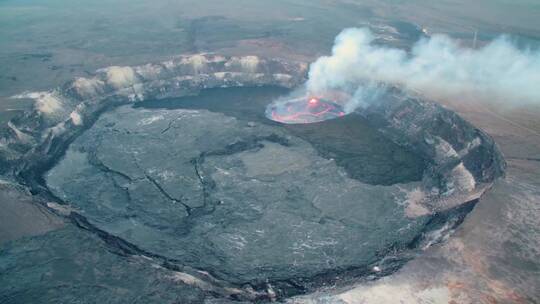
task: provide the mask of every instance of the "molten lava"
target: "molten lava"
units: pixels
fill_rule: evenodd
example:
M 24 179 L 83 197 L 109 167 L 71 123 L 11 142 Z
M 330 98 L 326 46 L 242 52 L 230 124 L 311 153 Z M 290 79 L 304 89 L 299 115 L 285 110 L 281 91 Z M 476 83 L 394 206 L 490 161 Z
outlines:
M 326 99 L 315 97 L 308 98 L 303 97 L 292 99 L 280 104 L 274 105 L 271 108 L 270 118 L 275 121 L 290 124 L 312 123 L 340 117 L 345 115 L 342 106 L 337 103 Z

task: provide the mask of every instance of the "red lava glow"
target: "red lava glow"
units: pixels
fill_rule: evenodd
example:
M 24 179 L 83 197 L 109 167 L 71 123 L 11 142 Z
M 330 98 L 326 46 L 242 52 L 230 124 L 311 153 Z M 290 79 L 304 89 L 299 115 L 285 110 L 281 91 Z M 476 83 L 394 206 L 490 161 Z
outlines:
M 304 99 L 301 98 L 295 99 L 285 103 L 282 107 L 276 107 L 271 110 L 271 119 L 282 123 L 295 124 L 318 122 L 343 116 L 345 115 L 341 106 L 338 104 L 329 100 L 315 97 Z

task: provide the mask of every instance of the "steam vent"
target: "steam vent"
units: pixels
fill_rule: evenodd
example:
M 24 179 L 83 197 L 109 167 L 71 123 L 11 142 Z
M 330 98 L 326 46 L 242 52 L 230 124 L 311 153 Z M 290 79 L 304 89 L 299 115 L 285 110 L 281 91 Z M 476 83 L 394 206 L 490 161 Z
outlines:
M 307 64 L 274 59 L 206 55 L 180 56 L 168 62 L 132 67 L 108 67 L 87 78 L 78 78 L 57 89 L 24 95 L 35 100 L 35 109 L 11 121 L 1 134 L 0 161 L 6 186 L 23 195 L 33 195 L 68 227 L 25 241 L 27 248 L 39 248 L 42 241 L 54 245 L 34 256 L 27 252 L 11 253 L 11 260 L 38 265 L 39 272 L 51 274 L 45 281 L 26 273 L 25 286 L 49 286 L 51 298 L 69 301 L 53 286 L 79 284 L 52 270 L 56 259 L 71 265 L 72 277 L 88 282 L 92 267 L 101 266 L 108 281 L 120 281 L 165 294 L 175 293 L 195 302 L 208 296 L 237 301 L 268 301 L 306 293 L 322 286 L 384 276 L 398 269 L 416 253 L 441 240 L 460 223 L 482 194 L 504 170 L 504 162 L 491 138 L 448 110 L 394 88 L 381 96 L 379 102 L 346 115 L 340 104 L 326 98 L 308 98 L 305 103 L 293 103 L 283 112 L 265 112 L 266 106 L 304 84 Z M 107 291 L 97 290 L 93 292 L 97 300 Z M 18 286 L 16 277 L 2 283 Z

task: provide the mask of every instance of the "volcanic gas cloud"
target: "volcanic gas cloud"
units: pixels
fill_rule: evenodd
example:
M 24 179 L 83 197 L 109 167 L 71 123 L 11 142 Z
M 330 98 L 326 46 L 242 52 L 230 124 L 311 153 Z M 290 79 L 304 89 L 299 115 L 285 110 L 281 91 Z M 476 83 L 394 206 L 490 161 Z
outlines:
M 331 56 L 320 57 L 310 67 L 308 80 L 302 92 L 296 92 L 289 98 L 278 100 L 268 106 L 267 115 L 270 119 L 287 123 L 309 123 L 339 117 L 341 112 L 346 114 L 377 101 L 382 92 L 389 86 L 398 87 L 407 91 L 413 91 L 431 99 L 497 102 L 508 106 L 524 104 L 540 104 L 540 91 L 536 88 L 540 80 L 540 51 L 528 49 L 523 50 L 514 45 L 509 37 L 503 36 L 477 49 L 463 47 L 455 40 L 445 35 L 435 35 L 416 42 L 409 53 L 404 50 L 374 44 L 375 37 L 368 28 L 350 28 L 343 31 L 336 37 Z M 311 110 L 309 101 L 313 96 L 321 98 L 327 111 Z M 340 92 L 338 99 L 327 92 Z

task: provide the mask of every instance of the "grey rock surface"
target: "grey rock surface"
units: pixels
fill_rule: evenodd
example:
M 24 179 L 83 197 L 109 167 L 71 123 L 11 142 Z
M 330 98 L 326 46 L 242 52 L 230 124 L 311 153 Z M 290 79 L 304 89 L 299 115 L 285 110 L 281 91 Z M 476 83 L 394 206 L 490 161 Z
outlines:
M 69 226 L 38 237 L 22 239 L 8 243 L 0 251 L 0 279 L 2 283 L 0 297 L 1 303 L 169 303 L 202 303 L 207 295 L 200 290 L 183 283 L 178 278 L 179 273 L 162 268 L 158 262 L 141 256 L 126 257 L 110 251 L 100 238 L 89 232 L 81 230 L 73 226 Z
M 384 186 L 369 185 L 350 178 L 333 160 L 322 158 L 307 142 L 286 133 L 281 128 L 258 124 L 253 125 L 224 115 L 201 110 L 147 110 L 122 107 L 117 110 L 102 115 L 93 127 L 75 140 L 60 163 L 46 175 L 47 184 L 54 194 L 77 209 L 97 227 L 149 251 L 180 261 L 192 267 L 207 271 L 224 280 L 241 283 L 309 277 L 331 270 L 365 266 L 378 260 L 377 254 L 396 244 L 409 244 L 423 229 L 428 217 L 406 218 L 404 205 L 406 185 Z
M 57 216 L 45 207 L 34 202 L 30 194 L 25 191 L 21 188 L 8 183 L 3 183 L 0 179 L 0 210 L 3 210 L 0 213 L 0 244 L 26 236 L 39 235 L 49 231 L 58 229 L 64 226 L 64 222 L 62 218 Z

